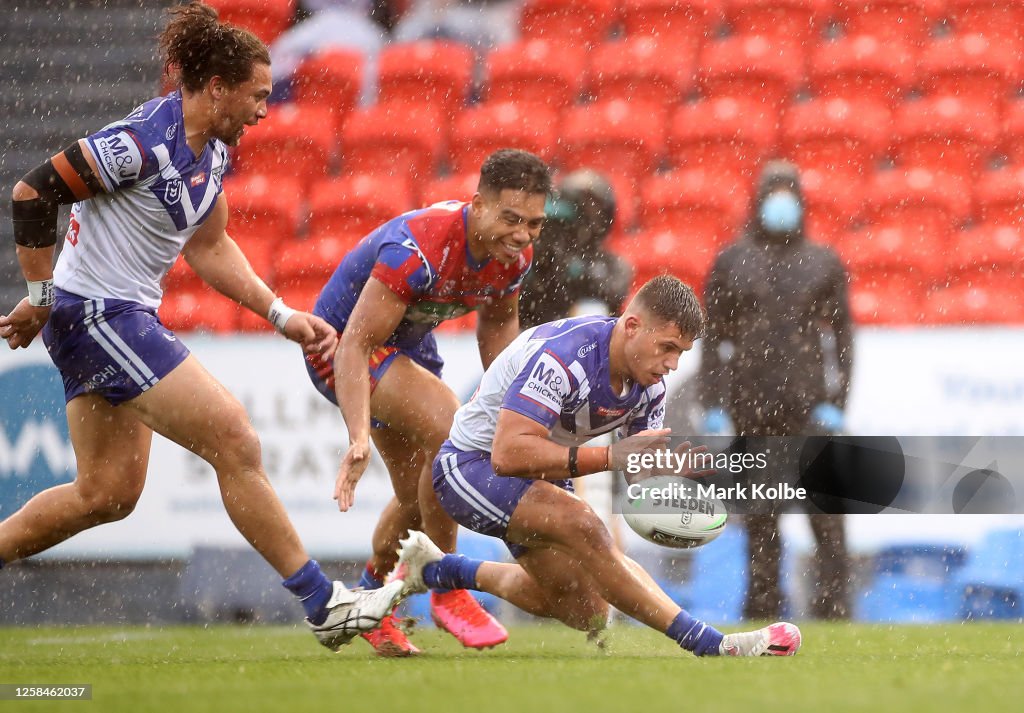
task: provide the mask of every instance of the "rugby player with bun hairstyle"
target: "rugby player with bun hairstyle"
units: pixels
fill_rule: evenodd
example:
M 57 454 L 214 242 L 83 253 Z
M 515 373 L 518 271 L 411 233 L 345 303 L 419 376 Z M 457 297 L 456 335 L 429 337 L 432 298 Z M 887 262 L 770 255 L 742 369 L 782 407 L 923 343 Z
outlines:
M 256 274 L 227 232 L 228 208 L 220 183 L 228 161 L 227 146 L 239 143 L 246 129 L 266 117 L 271 86 L 269 50 L 251 32 L 219 22 L 215 10 L 198 2 L 170 8 L 169 21 L 159 40 L 166 66 L 180 88 L 140 105 L 124 119 L 72 144 L 26 174 L 13 190 L 14 233 L 19 261 L 28 285 L 28 296 L 0 320 L 0 335 L 11 348 L 27 347 L 39 332 L 64 381 L 71 438 L 77 460 L 77 479 L 42 492 L 0 524 L 0 564 L 35 555 L 88 528 L 130 515 L 144 487 L 153 431 L 183 446 L 213 465 L 227 512 L 239 531 L 282 577 L 284 585 L 300 598 L 315 636 L 334 650 L 359 633 L 374 629 L 400 598 L 400 584 L 369 592 L 349 592 L 341 583 L 329 581 L 307 553 L 264 472 L 259 441 L 241 404 L 199 364 L 179 338 L 161 324 L 156 314 L 162 298 L 162 280 L 180 253 L 205 282 L 232 300 L 266 318 L 284 335 L 311 354 L 334 351 L 336 332 L 319 317 L 289 309 Z M 62 253 L 53 268 L 58 205 L 74 203 Z

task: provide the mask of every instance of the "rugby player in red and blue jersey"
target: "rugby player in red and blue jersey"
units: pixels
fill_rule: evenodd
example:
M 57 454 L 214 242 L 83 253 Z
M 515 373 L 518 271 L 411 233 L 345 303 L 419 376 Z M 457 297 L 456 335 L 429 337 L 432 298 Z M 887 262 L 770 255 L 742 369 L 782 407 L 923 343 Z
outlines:
M 451 201 L 403 214 L 370 233 L 347 255 L 323 290 L 313 311 L 338 330 L 341 339 L 333 359 L 314 355 L 306 362 L 313 382 L 324 396 L 339 405 L 347 426 L 350 445 L 339 468 L 334 495 L 342 512 L 352 507 L 355 487 L 368 464 L 370 435 L 391 476 L 396 497 L 386 506 L 373 535 L 373 553 L 360 582 L 366 588 L 379 587 L 395 563 L 398 538 L 421 526 L 447 553 L 455 550 L 457 525 L 437 503 L 431 480 L 431 463 L 448 434 L 459 403 L 454 393 L 440 379 L 442 363 L 432 331 L 440 322 L 478 311 L 477 339 L 484 368 L 519 334 L 518 291 L 532 260 L 532 243 L 540 233 L 550 181 L 549 169 L 539 158 L 525 151 L 506 149 L 494 153 L 483 163 L 478 190 L 470 202 Z M 464 590 L 434 590 L 430 593 L 433 620 L 467 647 L 486 648 L 506 641 L 508 632 Z M 381 655 L 404 656 L 418 652 L 391 619 L 366 638 Z

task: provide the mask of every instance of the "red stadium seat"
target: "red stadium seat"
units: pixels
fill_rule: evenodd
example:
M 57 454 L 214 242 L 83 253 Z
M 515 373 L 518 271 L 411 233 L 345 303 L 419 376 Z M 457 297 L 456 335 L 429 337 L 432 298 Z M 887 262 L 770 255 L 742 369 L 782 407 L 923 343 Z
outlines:
M 293 309 L 311 312 L 324 285 L 323 281 L 318 277 L 311 277 L 295 283 L 281 286 L 277 291 L 278 295 Z
M 830 244 L 836 244 L 848 233 L 852 225 L 860 217 L 864 207 L 864 187 L 867 182 L 864 177 L 852 176 L 837 176 L 829 172 L 816 169 L 800 171 L 800 180 L 806 207 L 805 229 L 810 240 Z
M 996 110 L 988 102 L 978 101 L 971 102 L 954 96 L 941 96 L 907 102 L 896 111 L 892 152 L 897 164 L 904 167 L 924 167 L 931 170 L 952 173 L 965 177 L 975 176 L 987 166 L 996 148 L 1000 130 L 1000 119 Z
M 702 285 L 713 263 L 719 246 L 706 236 L 681 230 L 652 230 L 628 235 L 613 243 L 615 252 L 634 267 L 634 284 L 642 284 L 658 274 L 673 274 L 691 286 L 698 287 Z
M 275 286 L 281 287 L 307 283 L 317 279 L 323 284 L 331 277 L 344 257 L 351 251 L 363 236 L 357 233 L 327 234 L 304 240 L 295 240 L 284 246 L 277 256 Z
M 520 33 L 522 37 L 537 38 L 547 40 L 567 46 L 588 47 L 598 44 L 605 39 L 615 18 L 615 0 L 525 0 L 520 19 Z
M 556 137 L 557 115 L 553 111 L 543 108 L 528 108 L 519 104 L 486 102 L 467 109 L 461 113 L 454 123 L 450 148 L 452 170 L 457 173 L 478 173 L 485 158 L 498 149 L 513 147 L 530 151 L 549 161 L 554 157 L 554 151 L 557 146 Z
M 963 230 L 955 235 L 951 248 L 947 253 L 947 273 L 960 278 L 982 275 L 1022 275 L 1021 269 L 1024 265 L 1024 228 L 1020 222 L 1014 225 L 994 223 L 982 223 L 969 230 Z
M 715 175 L 731 172 L 752 181 L 760 161 L 774 150 L 778 131 L 777 115 L 754 99 L 729 97 L 706 100 L 684 106 L 677 111 L 670 124 L 667 146 L 670 161 L 679 168 L 702 168 Z
M 980 34 L 950 36 L 935 40 L 927 45 L 921 55 L 919 69 L 922 89 L 928 94 L 934 96 L 950 95 L 976 103 L 986 102 L 999 109 L 1011 96 L 1015 96 L 1022 80 L 1020 46 L 993 42 Z
M 701 51 L 698 70 L 698 82 L 703 96 L 712 98 L 723 97 L 754 99 L 778 112 L 788 103 L 804 76 L 804 49 L 799 45 L 773 43 L 770 38 L 759 36 L 733 36 L 723 40 L 707 43 Z
M 314 105 L 332 112 L 336 118 L 335 129 L 339 131 L 343 120 L 358 104 L 363 84 L 365 65 L 364 56 L 358 51 L 338 48 L 322 51 L 305 59 L 294 72 L 292 83 L 292 95 L 296 105 Z
M 862 284 L 880 285 L 895 280 L 907 287 L 922 290 L 946 278 L 944 256 L 945 244 L 938 245 L 926 235 L 898 223 L 890 223 L 870 227 L 847 234 L 838 247 L 840 252 L 852 275 Z
M 247 244 L 259 240 L 273 244 L 279 241 L 291 239 L 296 233 L 302 216 L 305 197 L 304 186 L 296 179 L 288 175 L 253 174 L 227 178 L 224 183 L 224 190 L 230 213 L 228 233 L 241 243 Z
M 310 195 L 310 234 L 315 236 L 336 235 L 365 235 L 384 223 L 413 208 L 414 204 L 411 198 L 408 184 L 401 179 L 370 174 L 356 174 L 321 182 L 316 185 Z
M 1000 152 L 1008 158 L 1011 164 L 1018 165 L 1024 165 L 1024 101 L 1019 100 L 1010 102 L 1006 105 L 999 147 Z
M 423 108 L 411 112 L 403 105 L 378 105 L 352 112 L 342 131 L 342 169 L 347 174 L 363 173 L 401 177 L 419 181 L 431 176 L 447 141 L 445 133 L 447 125 L 443 120 L 439 110 Z
M 660 106 L 622 100 L 614 100 L 574 108 L 567 113 L 562 132 L 563 164 L 569 169 L 588 167 L 599 171 L 637 180 L 656 171 L 665 147 L 665 116 Z
M 334 118 L 330 110 L 318 107 L 291 104 L 272 107 L 269 115 L 256 126 L 247 128 L 235 153 L 234 162 L 236 170 L 241 173 L 281 173 L 294 176 L 307 185 L 328 173 L 336 152 L 336 137 L 334 131 Z
M 191 268 L 182 256 L 179 255 L 167 274 L 164 281 L 164 289 L 170 291 L 196 289 L 202 287 L 202 280 Z
M 473 50 L 467 46 L 456 42 L 423 40 L 414 42 L 387 45 L 381 52 L 379 59 L 379 101 L 386 103 L 402 103 L 413 106 L 428 105 L 437 107 L 450 116 L 454 115 L 463 104 L 472 82 L 475 57 Z
M 831 0 L 724 0 L 724 15 L 733 33 L 743 35 L 760 35 L 772 38 L 777 42 L 793 42 L 800 44 L 812 45 L 817 42 L 821 34 L 823 24 L 831 8 Z
M 664 109 L 673 108 L 689 92 L 697 54 L 687 56 L 679 48 L 657 42 L 653 37 L 639 37 L 631 40 L 606 43 L 596 48 L 591 57 L 589 80 L 589 93 L 598 101 L 617 99 L 646 102 L 661 105 Z
M 1024 166 L 1010 165 L 1000 170 L 984 172 L 974 188 L 975 216 L 980 221 L 1020 226 L 1024 224 Z
M 908 170 L 879 171 L 866 187 L 867 205 L 865 217 L 875 227 L 895 227 L 917 235 L 911 242 L 925 244 L 928 250 L 940 253 L 947 248 L 951 232 L 971 217 L 971 199 L 968 184 L 958 176 L 932 172 L 925 169 L 916 168 Z
M 913 45 L 920 46 L 926 41 L 933 24 L 940 20 L 943 13 L 944 0 L 835 0 L 834 16 L 843 26 L 847 35 L 866 34 L 875 35 L 887 43 L 894 41 L 908 42 Z
M 821 43 L 812 53 L 809 65 L 808 79 L 811 90 L 819 97 L 852 99 L 857 100 L 871 98 L 887 104 L 892 109 L 898 105 L 915 81 L 917 63 L 915 50 L 906 42 L 887 41 L 870 35 L 843 36 L 842 38 Z
M 197 331 L 221 333 L 233 331 L 236 325 L 240 306 L 209 288 L 201 289 L 174 291 L 165 295 L 158 313 L 161 321 L 171 331 Z
M 620 0 L 620 11 L 625 38 L 651 38 L 669 47 L 678 49 L 683 56 L 697 52 L 706 39 L 713 37 L 721 18 L 722 0 Z
M 641 195 L 641 225 L 645 230 L 661 231 L 668 230 L 687 236 L 687 240 L 722 246 L 734 238 L 748 211 L 750 184 L 729 174 L 712 174 L 702 169 L 687 169 L 652 177 L 643 184 Z
M 850 310 L 854 323 L 862 325 L 893 326 L 920 325 L 924 320 L 924 291 L 905 284 L 898 280 L 870 281 L 865 282 L 854 277 L 851 283 L 850 296 Z
M 786 112 L 782 126 L 781 146 L 782 154 L 799 165 L 802 170 L 819 170 L 847 180 L 861 179 L 873 173 L 878 159 L 885 154 L 892 125 L 892 116 L 886 105 L 877 103 L 873 99 L 857 101 L 837 98 L 813 100 L 792 105 Z
M 544 40 L 532 39 L 526 41 L 502 46 L 489 53 L 486 62 L 486 98 L 488 102 L 511 102 L 530 107 L 540 107 L 560 112 L 575 103 L 582 89 L 585 75 L 586 55 L 581 47 L 562 47 Z
M 216 8 L 220 21 L 246 28 L 251 31 L 265 43 L 269 45 L 285 30 L 292 24 L 298 5 L 297 0 L 206 0 L 206 4 Z
M 980 34 L 995 42 L 1015 44 L 1024 41 L 1024 0 L 946 0 L 947 15 L 956 34 Z
M 479 169 L 470 172 L 455 174 L 442 178 L 435 179 L 427 183 L 422 191 L 420 203 L 424 206 L 443 201 L 454 200 L 467 201 L 471 200 L 477 189 L 479 181 Z
M 945 267 L 944 256 L 954 231 L 970 215 L 969 195 L 963 182 L 954 177 L 931 173 L 922 169 L 908 171 L 881 171 L 866 187 L 867 204 L 864 216 L 868 227 L 844 238 L 841 249 L 854 271 L 904 274 L 924 286 L 943 279 Z
M 930 324 L 961 325 L 992 324 L 1018 324 L 1024 321 L 1024 305 L 1019 294 L 1008 293 L 1001 285 L 990 286 L 984 285 L 955 285 L 935 291 L 929 297 L 927 303 L 927 317 Z

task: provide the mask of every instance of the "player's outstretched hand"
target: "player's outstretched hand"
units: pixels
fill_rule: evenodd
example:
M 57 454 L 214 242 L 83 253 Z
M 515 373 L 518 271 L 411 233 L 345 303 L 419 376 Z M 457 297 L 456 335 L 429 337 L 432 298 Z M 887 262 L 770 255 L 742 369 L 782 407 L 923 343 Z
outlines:
M 708 449 L 706 445 L 702 445 L 693 447 L 690 441 L 686 441 L 673 450 L 679 460 L 676 462 L 681 462 L 685 464 L 682 470 L 676 471 L 675 469 L 671 470 L 671 474 L 689 478 L 698 478 L 716 474 L 718 472 L 713 468 L 706 468 L 700 467 L 706 463 L 703 459 L 696 457 L 700 454 L 708 453 Z
M 671 429 L 660 429 L 658 430 L 645 430 L 621 440 L 611 446 L 611 466 L 612 470 L 625 471 L 630 455 L 667 448 L 668 444 L 668 437 L 671 433 Z
M 337 343 L 337 331 L 320 317 L 304 312 L 297 312 L 290 317 L 285 325 L 284 334 L 287 338 L 298 343 L 302 346 L 305 353 L 326 355 L 333 353 Z
M 25 297 L 8 315 L 0 314 L 0 337 L 6 340 L 10 349 L 25 348 L 29 345 L 48 320 L 50 313 L 50 307 L 42 307 L 32 306 L 29 302 L 29 298 Z
M 339 469 L 334 492 L 334 499 L 338 501 L 338 507 L 340 511 L 344 512 L 351 508 L 354 502 L 354 495 L 355 487 L 365 471 L 369 463 L 370 451 L 368 443 L 351 443 L 343 459 Z

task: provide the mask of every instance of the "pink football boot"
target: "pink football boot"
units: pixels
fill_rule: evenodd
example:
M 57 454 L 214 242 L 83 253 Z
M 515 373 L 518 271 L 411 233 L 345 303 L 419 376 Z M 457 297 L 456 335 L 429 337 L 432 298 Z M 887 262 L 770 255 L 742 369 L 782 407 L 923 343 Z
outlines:
M 725 635 L 720 647 L 720 654 L 724 656 L 791 656 L 796 654 L 802 643 L 801 633 L 798 627 L 790 623 L 784 622 L 777 622 L 766 627 L 752 632 L 744 632 Z
M 498 621 L 487 612 L 467 590 L 461 589 L 441 593 L 431 592 L 431 611 L 433 620 L 438 627 L 450 633 L 467 648 L 483 649 L 493 647 L 508 640 L 508 632 Z

